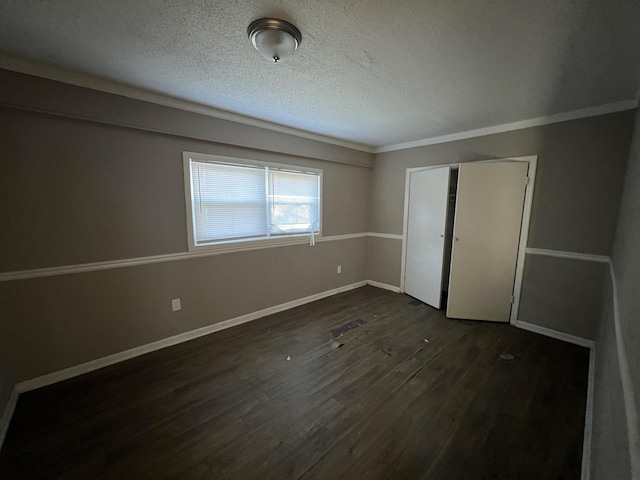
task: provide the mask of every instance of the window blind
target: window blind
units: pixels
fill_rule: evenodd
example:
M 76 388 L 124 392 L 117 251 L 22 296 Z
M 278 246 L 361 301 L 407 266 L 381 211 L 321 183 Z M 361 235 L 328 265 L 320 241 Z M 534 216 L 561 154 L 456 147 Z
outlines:
M 320 196 L 320 175 L 315 173 L 300 172 L 263 166 L 241 165 L 191 160 L 191 169 L 192 205 L 195 246 L 223 241 L 246 240 L 285 235 L 319 232 Z
M 315 175 L 304 174 L 270 169 L 268 173 L 269 180 L 270 228 L 272 233 L 292 233 L 311 232 L 312 226 L 314 231 L 318 231 L 319 207 L 319 177 Z
M 196 244 L 209 243 L 216 240 L 252 237 L 263 235 L 266 229 L 267 221 L 265 213 L 265 203 L 266 187 L 263 169 L 241 166 L 193 162 L 192 169 L 193 201 L 195 236 Z

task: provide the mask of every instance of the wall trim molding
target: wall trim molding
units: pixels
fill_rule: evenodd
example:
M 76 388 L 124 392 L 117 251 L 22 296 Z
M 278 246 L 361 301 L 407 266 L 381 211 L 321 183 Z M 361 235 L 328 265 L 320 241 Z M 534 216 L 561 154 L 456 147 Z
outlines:
M 623 393 L 623 398 L 627 423 L 628 444 L 631 462 L 630 466 L 632 473 L 640 471 L 640 428 L 637 407 L 637 400 L 634 393 L 630 367 L 620 323 L 620 310 L 618 296 L 617 283 L 613 261 L 609 261 L 609 270 L 612 286 L 613 308 L 613 317 L 617 351 L 617 356 L 619 367 Z
M 586 406 L 585 415 L 585 421 L 583 442 L 581 476 L 581 480 L 590 480 L 591 451 L 593 424 L 593 411 L 595 380 L 595 366 L 596 348 L 595 344 L 590 350 L 589 363 Z
M 638 106 L 638 99 L 610 103 L 594 107 L 576 110 L 558 114 L 541 117 L 462 132 L 445 135 L 380 147 L 373 150 L 375 154 L 408 149 L 438 144 L 490 135 L 556 123 L 601 115 L 636 109 Z
M 34 61 L 3 54 L 0 58 L 0 68 L 12 71 L 112 94 L 207 116 L 302 138 L 344 147 L 369 153 L 374 153 L 374 147 L 325 135 L 315 133 L 228 111 L 195 102 L 101 78 L 96 76 Z
M 405 235 L 399 234 L 380 233 L 376 232 L 368 232 L 368 236 L 373 237 L 391 239 L 399 240 L 403 240 Z
M 367 285 L 391 291 L 397 293 L 401 293 L 401 291 L 399 287 L 392 285 L 372 280 L 366 280 Z
M 547 336 L 552 338 L 570 343 L 591 349 L 594 347 L 595 343 L 594 341 L 545 327 L 526 322 L 519 320 L 511 322 L 511 325 L 529 331 Z
M 610 257 L 601 255 L 587 254 L 575 252 L 553 250 L 534 248 L 526 248 L 526 253 L 530 255 L 548 256 L 567 259 L 588 261 L 602 263 L 610 263 Z
M 0 420 L 0 451 L 7 434 L 11 420 L 15 410 L 19 393 L 17 392 L 16 388 L 14 388 L 9 399 L 2 416 Z
M 170 262 L 238 252 L 307 244 L 310 243 L 307 236 L 279 240 L 266 244 L 232 244 L 222 245 L 214 250 L 207 250 L 191 252 L 185 252 L 107 261 L 24 270 L 4 272 L 0 273 L 0 282 L 39 278 L 80 273 L 119 268 L 125 268 L 148 264 Z M 372 234 L 368 232 L 318 237 L 314 238 L 316 243 L 347 240 L 366 237 Z
M 340 235 L 336 235 L 321 237 L 316 236 L 315 241 L 316 243 L 320 242 L 339 241 L 357 238 L 362 238 L 371 235 L 369 232 L 363 232 L 359 233 L 345 234 Z M 307 243 L 310 241 L 306 240 L 302 243 Z

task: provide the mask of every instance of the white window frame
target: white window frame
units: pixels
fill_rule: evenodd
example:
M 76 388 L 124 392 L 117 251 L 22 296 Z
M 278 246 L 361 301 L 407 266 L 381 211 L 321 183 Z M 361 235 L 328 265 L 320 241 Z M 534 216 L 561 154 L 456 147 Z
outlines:
M 193 207 L 194 203 L 191 166 L 193 161 L 197 162 L 222 163 L 240 166 L 252 166 L 267 167 L 301 173 L 306 173 L 318 175 L 319 179 L 318 230 L 313 237 L 322 238 L 323 170 L 314 168 L 260 161 L 256 160 L 184 151 L 183 156 L 183 165 L 188 243 L 188 251 L 195 251 L 211 250 L 230 251 L 246 250 L 283 245 L 309 243 L 309 239 L 312 235 L 311 232 L 307 232 L 284 235 L 280 234 L 276 236 L 264 238 L 245 238 L 217 241 L 196 246 L 194 230 L 195 220 Z

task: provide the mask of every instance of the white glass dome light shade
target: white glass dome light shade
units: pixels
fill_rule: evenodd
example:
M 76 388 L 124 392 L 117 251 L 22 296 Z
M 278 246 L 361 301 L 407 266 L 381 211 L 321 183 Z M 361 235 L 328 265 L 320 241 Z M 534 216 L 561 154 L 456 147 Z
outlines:
M 293 56 L 298 47 L 301 42 L 301 33 L 295 26 L 285 21 L 276 19 L 263 18 L 252 22 L 247 29 L 248 35 L 254 47 L 266 58 L 276 63 L 282 62 Z
M 298 45 L 295 39 L 290 35 L 284 32 L 277 30 L 263 30 L 256 33 L 252 40 L 255 47 L 264 57 L 277 63 L 286 60 L 292 56 L 296 50 Z

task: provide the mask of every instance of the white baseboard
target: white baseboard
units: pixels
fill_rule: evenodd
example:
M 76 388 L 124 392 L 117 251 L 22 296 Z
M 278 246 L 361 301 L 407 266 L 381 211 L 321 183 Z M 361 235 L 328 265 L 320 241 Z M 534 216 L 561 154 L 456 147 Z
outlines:
M 536 333 L 581 346 L 589 348 L 593 348 L 595 344 L 594 341 L 575 336 L 567 333 L 558 331 L 519 320 L 511 323 L 513 326 Z
M 358 282 L 315 294 L 217 323 L 114 354 L 28 380 L 16 384 L 0 421 L 0 450 L 10 424 L 17 402 L 19 394 L 69 379 L 83 374 L 164 348 L 245 323 L 334 295 L 364 286 L 371 282 L 365 281 Z M 381 288 L 394 287 L 374 282 Z
M 590 350 L 588 378 L 587 396 L 585 416 L 585 420 L 582 457 L 581 480 L 590 480 L 591 450 L 591 444 L 593 424 L 593 412 L 595 372 L 595 361 L 596 349 L 595 344 Z
M 400 288 L 392 285 L 371 280 L 367 280 L 347 285 L 268 308 L 154 342 L 45 375 L 18 383 L 14 389 L 0 421 L 0 450 L 10 424 L 17 402 L 20 393 L 32 390 L 72 378 L 86 373 L 164 348 L 191 340 L 212 333 L 245 323 L 340 293 L 367 285 L 400 293 Z M 592 341 L 524 322 L 518 321 L 513 324 L 520 328 L 591 348 L 589 371 L 589 380 L 586 417 L 585 422 L 585 446 L 583 450 L 583 480 L 589 480 L 584 478 L 585 464 L 589 465 L 589 459 L 584 457 L 590 453 L 593 400 L 594 352 Z
M 18 397 L 18 393 L 15 387 L 12 392 L 8 402 L 5 408 L 1 419 L 0 420 L 0 450 L 1 450 L 4 440 L 8 431 L 9 427 L 17 402 Z
M 384 283 L 371 280 L 367 280 L 365 284 L 379 288 L 389 290 L 396 293 L 401 293 L 401 291 L 400 287 L 399 287 Z
M 114 364 L 164 348 L 181 343 L 222 330 L 302 305 L 330 296 L 364 286 L 368 282 L 362 281 L 316 294 L 247 314 L 174 336 L 101 358 L 32 379 L 17 383 L 15 388 L 17 393 L 21 393 L 39 388 L 72 378 Z

